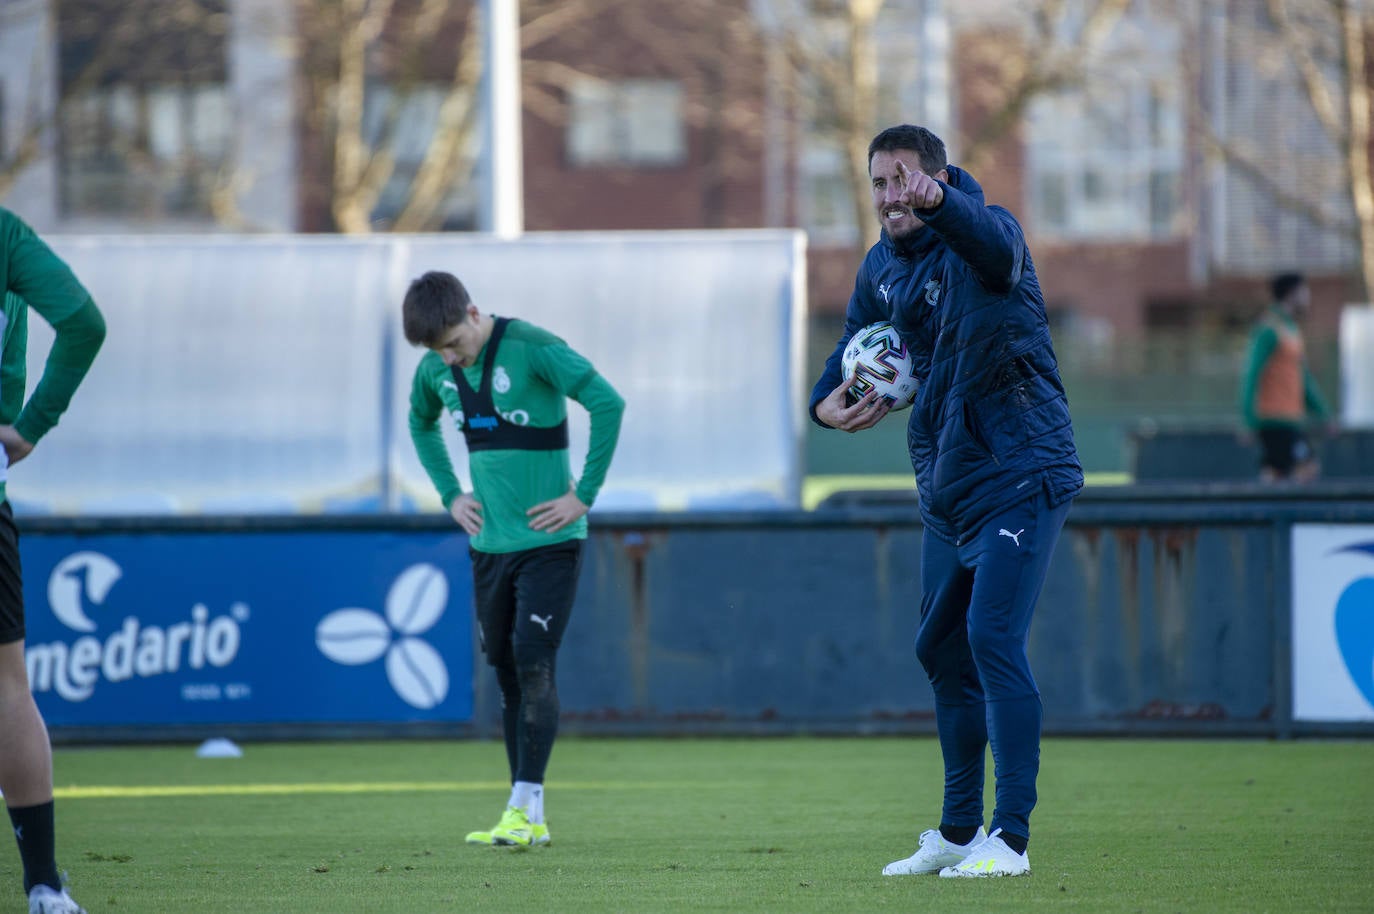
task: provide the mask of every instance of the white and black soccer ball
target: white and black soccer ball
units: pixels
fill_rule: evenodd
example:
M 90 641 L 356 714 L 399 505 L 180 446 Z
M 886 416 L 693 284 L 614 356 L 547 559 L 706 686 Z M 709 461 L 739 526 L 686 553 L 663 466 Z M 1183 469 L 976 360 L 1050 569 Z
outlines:
M 842 370 L 845 378 L 855 378 L 848 391 L 852 401 L 863 397 L 870 389 L 877 388 L 879 395 L 891 403 L 891 410 L 901 410 L 912 406 L 919 387 L 914 360 L 900 336 L 890 322 L 884 321 L 868 325 L 852 336 L 843 353 Z

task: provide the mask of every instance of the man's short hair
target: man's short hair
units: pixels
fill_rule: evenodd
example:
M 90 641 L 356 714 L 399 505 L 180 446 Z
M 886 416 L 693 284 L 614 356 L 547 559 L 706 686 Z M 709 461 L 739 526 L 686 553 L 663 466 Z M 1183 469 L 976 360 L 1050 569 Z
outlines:
M 894 152 L 900 150 L 910 150 L 916 153 L 923 172 L 928 175 L 933 175 L 947 166 L 947 153 L 943 141 L 927 128 L 906 124 L 886 128 L 873 138 L 868 147 L 868 162 L 871 169 L 871 160 L 876 152 Z
M 1299 271 L 1279 273 L 1273 277 L 1270 284 L 1272 300 L 1276 302 L 1285 301 L 1291 293 L 1306 282 L 1305 275 Z
M 403 301 L 403 328 L 406 339 L 413 345 L 432 346 L 444 337 L 448 330 L 466 320 L 471 298 L 461 281 L 454 275 L 441 271 L 429 271 L 411 282 Z

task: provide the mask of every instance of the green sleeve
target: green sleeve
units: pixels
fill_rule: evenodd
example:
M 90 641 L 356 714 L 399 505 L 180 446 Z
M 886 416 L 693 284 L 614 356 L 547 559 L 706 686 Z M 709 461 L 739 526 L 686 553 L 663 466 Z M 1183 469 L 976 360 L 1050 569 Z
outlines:
M 623 398 L 596 370 L 589 360 L 557 338 L 551 337 L 552 342 L 537 348 L 532 354 L 531 365 L 545 381 L 587 409 L 590 419 L 588 451 L 575 494 L 588 507 L 592 506 L 604 483 L 617 443 L 625 404 Z
M 439 424 L 443 409 L 442 402 L 427 381 L 423 361 L 415 375 L 412 388 L 408 421 L 410 434 L 420 461 L 441 499 L 446 510 L 463 491 L 455 473 Z
M 1305 407 L 1308 413 L 1322 420 L 1328 419 L 1331 415 L 1330 410 L 1323 397 L 1315 378 L 1304 363 L 1303 370 L 1303 376 Z
M 592 506 L 604 483 L 618 440 L 625 404 L 624 400 L 608 381 L 598 374 L 594 374 L 571 396 L 587 410 L 590 416 L 590 427 L 588 451 L 576 490 L 577 497 L 588 507 Z
M 13 424 L 17 432 L 34 445 L 55 426 L 90 367 L 105 338 L 106 329 L 103 315 L 67 265 L 28 227 L 10 214 L 6 216 L 8 290 L 39 313 L 53 328 L 56 336 L 35 389 Z M 24 346 L 6 345 L 2 361 L 24 360 Z M 0 380 L 7 383 L 24 371 L 8 363 L 0 367 Z M 7 406 L 12 387 L 6 383 Z M 7 333 L 6 343 L 13 341 Z
M 12 293 L 5 293 L 3 297 L 5 320 L 0 360 L 0 424 L 12 424 L 22 410 L 26 389 L 27 367 L 26 351 L 28 306 L 25 301 Z
M 1272 326 L 1260 325 L 1252 335 L 1249 358 L 1243 376 L 1241 395 L 1241 412 L 1246 428 L 1255 429 L 1258 424 L 1256 409 L 1256 394 L 1260 376 L 1267 361 L 1277 344 L 1277 333 Z

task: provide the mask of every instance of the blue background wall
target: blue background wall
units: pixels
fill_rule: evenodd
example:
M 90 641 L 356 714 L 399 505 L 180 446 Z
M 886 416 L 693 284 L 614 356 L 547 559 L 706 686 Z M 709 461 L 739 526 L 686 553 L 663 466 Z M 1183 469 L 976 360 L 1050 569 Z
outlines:
M 106 640 L 136 606 L 145 628 L 184 620 L 197 600 L 215 617 L 237 601 L 252 608 L 237 666 L 225 669 L 226 681 L 253 681 L 258 704 L 198 706 L 175 700 L 192 677 L 100 683 L 100 699 L 63 707 L 51 693 L 39 694 L 58 740 L 234 735 L 246 737 L 362 734 L 493 735 L 500 730 L 495 680 L 474 648 L 465 540 L 444 517 L 409 517 L 85 520 L 33 519 L 25 523 L 26 594 L 32 619 L 29 647 L 81 636 L 51 614 L 47 589 L 55 563 L 79 550 L 100 551 L 127 565 L 126 578 L 110 587 L 96 639 Z M 933 729 L 932 695 L 911 649 L 918 616 L 921 529 L 913 506 L 895 496 L 886 503 L 860 503 L 807 513 L 601 515 L 593 527 L 572 624 L 558 663 L 565 732 L 901 732 Z M 1288 537 L 1293 523 L 1374 523 L 1374 498 L 1367 492 L 1327 485 L 1305 490 L 1143 487 L 1089 490 L 1073 508 L 1039 604 L 1029 647 L 1051 731 L 1289 734 L 1308 730 L 1374 732 L 1370 725 L 1301 725 L 1291 719 Z M 423 566 L 443 573 L 444 605 L 414 613 L 391 605 L 400 589 L 414 605 Z M 349 607 L 372 615 L 346 618 L 363 642 L 329 654 L 321 635 L 324 618 Z M 450 679 L 442 702 L 416 708 L 435 657 L 397 648 L 409 638 L 429 644 Z

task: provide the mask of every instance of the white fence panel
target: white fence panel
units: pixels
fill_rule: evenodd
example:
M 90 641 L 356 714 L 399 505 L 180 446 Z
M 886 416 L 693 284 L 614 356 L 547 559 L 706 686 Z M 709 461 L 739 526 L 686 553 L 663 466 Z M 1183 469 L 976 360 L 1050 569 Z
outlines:
M 1374 305 L 1348 305 L 1342 310 L 1339 333 L 1342 382 L 1342 423 L 1349 428 L 1374 428 Z
M 400 303 L 408 281 L 428 269 L 447 269 L 464 279 L 482 311 L 529 319 L 558 334 L 591 359 L 628 400 L 621 441 L 599 509 L 792 506 L 799 502 L 804 411 L 805 237 L 795 231 L 537 234 L 506 242 L 470 235 L 378 236 L 50 237 L 105 312 L 109 331 L 105 347 L 59 426 L 10 475 L 9 493 L 20 510 L 81 514 L 264 513 L 431 508 L 438 505 L 407 438 L 406 413 L 411 373 L 420 355 L 400 334 Z M 30 313 L 29 390 L 42 370 L 53 333 L 36 313 Z M 587 414 L 569 407 L 575 471 L 580 468 L 587 441 Z M 463 447 L 449 429 L 456 464 L 466 481 Z

